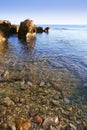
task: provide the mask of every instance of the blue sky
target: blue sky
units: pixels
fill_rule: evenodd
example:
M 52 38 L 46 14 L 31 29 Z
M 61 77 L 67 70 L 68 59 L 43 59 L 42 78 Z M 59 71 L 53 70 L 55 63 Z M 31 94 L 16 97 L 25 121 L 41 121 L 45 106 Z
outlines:
M 29 18 L 33 20 L 35 24 L 87 24 L 87 0 L 13 0 L 0 0 L 0 19 L 5 19 L 9 20 L 13 23 L 20 23 L 20 21 L 25 20 L 27 18 Z

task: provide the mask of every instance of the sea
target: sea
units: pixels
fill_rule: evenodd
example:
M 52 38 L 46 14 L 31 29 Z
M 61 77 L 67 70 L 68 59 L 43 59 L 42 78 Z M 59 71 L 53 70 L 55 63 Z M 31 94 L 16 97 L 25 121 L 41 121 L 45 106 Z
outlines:
M 0 60 L 4 59 L 7 60 L 11 59 L 13 60 L 17 59 L 27 63 L 28 62 L 34 60 L 48 59 L 48 64 L 51 70 L 51 68 L 52 68 L 60 70 L 66 70 L 70 71 L 70 73 L 74 74 L 76 78 L 80 79 L 82 82 L 87 83 L 87 25 L 38 25 L 36 26 L 40 26 L 44 28 L 46 27 L 50 27 L 49 33 L 40 33 L 36 34 L 36 39 L 28 43 L 21 41 L 18 39 L 17 35 L 14 35 L 8 38 L 8 43 L 4 50 L 5 51 L 0 52 Z

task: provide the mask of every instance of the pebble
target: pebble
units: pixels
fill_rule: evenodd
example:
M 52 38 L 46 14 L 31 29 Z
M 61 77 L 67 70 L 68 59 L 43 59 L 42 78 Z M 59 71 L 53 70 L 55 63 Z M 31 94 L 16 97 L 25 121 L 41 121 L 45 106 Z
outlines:
M 52 100 L 53 105 L 59 106 L 57 105 L 59 105 L 59 101 L 55 100 Z
M 73 130 L 77 130 L 76 127 L 76 126 L 71 123 L 69 124 L 70 126 Z
M 40 88 L 41 87 L 45 85 L 45 82 L 43 80 L 40 84 Z
M 24 79 L 21 83 L 21 86 L 24 86 L 25 83 Z
M 31 81 L 28 81 L 27 83 L 31 88 L 33 85 Z
M 60 122 L 59 121 L 58 117 L 49 118 L 51 117 L 47 118 L 46 118 L 43 123 L 44 124 L 42 124 L 44 129 L 46 129 L 50 127 L 52 125 L 56 125 Z
M 6 70 L 4 74 L 4 77 L 7 77 L 9 75 L 9 71 Z
M 41 116 L 37 115 L 33 117 L 32 121 L 38 124 L 41 124 L 43 122 L 43 118 Z
M 15 104 L 14 103 L 9 97 L 6 97 L 6 99 L 5 97 L 3 101 L 6 106 L 10 106 Z
M 9 130 L 16 130 L 16 128 L 15 123 L 11 123 L 10 121 L 10 124 L 7 126 L 11 129 Z
M 67 98 L 64 98 L 64 102 L 67 104 L 71 103 L 69 102 L 71 101 Z
M 32 129 L 32 125 L 30 120 L 29 119 L 19 118 L 21 119 L 17 119 L 16 122 L 16 130 L 31 130 Z

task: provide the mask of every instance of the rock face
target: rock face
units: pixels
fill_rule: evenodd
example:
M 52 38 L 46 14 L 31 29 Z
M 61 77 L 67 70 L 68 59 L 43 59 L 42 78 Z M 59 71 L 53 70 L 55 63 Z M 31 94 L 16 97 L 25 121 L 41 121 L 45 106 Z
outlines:
M 8 36 L 11 28 L 11 23 L 9 21 L 5 20 L 0 20 L 0 31 L 4 33 L 5 36 Z
M 32 20 L 28 19 L 26 19 L 26 20 L 20 23 L 18 34 L 18 38 L 21 39 L 27 40 L 28 38 L 28 40 L 31 39 L 35 38 L 36 32 L 36 27 L 33 22 Z

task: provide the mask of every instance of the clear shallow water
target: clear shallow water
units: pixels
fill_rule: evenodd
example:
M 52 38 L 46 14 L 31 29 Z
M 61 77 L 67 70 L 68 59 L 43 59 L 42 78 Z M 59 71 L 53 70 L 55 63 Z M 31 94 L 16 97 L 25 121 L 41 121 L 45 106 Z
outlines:
M 49 33 L 37 34 L 36 39 L 36 40 L 31 43 L 25 44 L 27 43 L 22 43 L 22 42 L 18 40 L 17 36 L 13 36 L 8 39 L 8 44 L 2 56 L 1 56 L 2 58 L 5 57 L 13 59 L 17 59 L 28 62 L 29 61 L 32 59 L 38 59 L 45 58 L 47 59 L 47 63 L 50 68 L 54 68 L 62 70 L 63 69 L 69 70 L 72 73 L 77 77 L 81 79 L 82 81 L 87 82 L 86 79 L 87 81 L 87 26 L 62 25 L 40 25 L 44 27 L 50 26 L 50 30 Z

